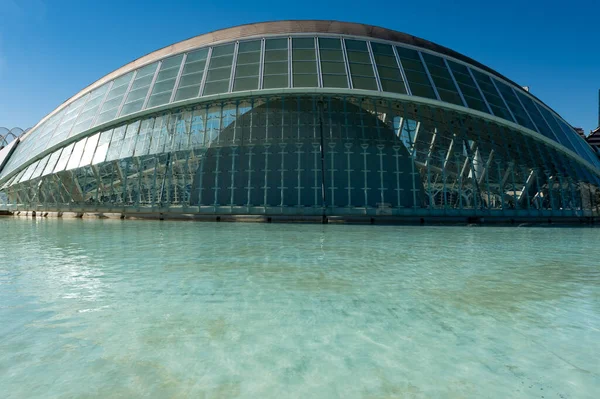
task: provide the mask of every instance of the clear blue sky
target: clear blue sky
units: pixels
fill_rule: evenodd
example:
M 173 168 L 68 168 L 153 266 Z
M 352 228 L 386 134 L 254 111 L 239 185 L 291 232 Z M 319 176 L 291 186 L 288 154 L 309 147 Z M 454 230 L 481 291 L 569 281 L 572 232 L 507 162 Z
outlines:
M 583 127 L 588 132 L 597 125 L 598 93 L 600 86 L 600 0 L 557 0 L 451 1 L 447 0 L 407 1 L 302 0 L 298 1 L 212 1 L 54 0 L 0 0 L 0 126 L 28 128 L 79 90 L 111 71 L 151 51 L 181 40 L 210 31 L 244 23 L 284 19 L 331 19 L 372 24 L 412 34 L 451 48 L 486 64 L 520 84 L 531 86 L 531 91 L 574 125 Z

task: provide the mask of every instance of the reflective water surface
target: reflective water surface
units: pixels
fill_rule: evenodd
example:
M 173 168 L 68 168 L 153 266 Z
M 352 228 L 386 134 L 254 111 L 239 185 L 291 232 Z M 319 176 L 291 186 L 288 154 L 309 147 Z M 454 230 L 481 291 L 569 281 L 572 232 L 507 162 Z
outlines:
M 0 218 L 0 391 L 3 398 L 127 398 L 144 396 L 158 398 L 334 398 L 598 398 L 600 393 L 600 229 L 575 228 L 412 227 L 210 223 L 100 220 L 73 220 Z

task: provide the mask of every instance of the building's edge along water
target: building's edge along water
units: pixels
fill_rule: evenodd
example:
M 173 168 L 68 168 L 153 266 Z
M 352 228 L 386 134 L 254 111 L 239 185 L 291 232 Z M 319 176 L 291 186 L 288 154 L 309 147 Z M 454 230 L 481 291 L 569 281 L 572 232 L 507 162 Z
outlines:
M 392 222 L 437 221 L 477 223 L 593 223 L 600 216 L 600 160 L 592 149 L 564 119 L 529 92 L 497 72 L 457 52 L 413 36 L 373 26 L 332 21 L 280 21 L 234 27 L 198 36 L 151 53 L 105 76 L 65 102 L 25 134 L 0 149 L 0 201 L 6 202 L 5 208 L 18 215 L 118 215 L 122 217 L 217 219 L 298 220 Z
M 108 219 L 131 220 L 142 220 L 216 222 L 257 223 L 319 224 L 392 225 L 449 226 L 507 226 L 530 227 L 593 227 L 600 226 L 600 217 L 570 217 L 548 218 L 528 216 L 523 217 L 485 216 L 440 215 L 436 216 L 429 215 L 385 216 L 345 216 L 277 215 L 245 214 L 213 214 L 154 212 L 94 212 L 52 211 L 48 212 L 0 210 L 0 217 L 11 217 L 34 220 L 39 219 L 70 219 L 101 220 Z

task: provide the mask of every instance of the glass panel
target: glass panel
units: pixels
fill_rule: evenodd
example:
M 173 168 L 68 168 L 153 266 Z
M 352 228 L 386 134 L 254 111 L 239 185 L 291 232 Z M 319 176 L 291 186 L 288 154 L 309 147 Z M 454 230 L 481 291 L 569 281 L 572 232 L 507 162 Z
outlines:
M 27 170 L 27 168 L 25 168 L 25 169 L 18 173 L 14 179 L 12 183 L 13 184 L 14 184 L 18 183 Z
M 531 120 L 519 102 L 511 87 L 498 80 L 495 80 L 497 86 L 499 91 L 511 110 L 516 119 L 518 124 L 532 130 L 537 131 Z
M 97 113 L 98 109 L 100 106 L 108 88 L 109 84 L 105 84 L 92 92 L 89 99 L 79 115 L 70 135 L 73 136 L 88 129 Z
M 227 44 L 221 46 L 213 47 L 212 53 L 207 74 L 206 83 L 202 94 L 203 96 L 208 95 L 228 92 L 231 73 L 231 67 L 233 60 L 234 44 Z
M 36 168 L 31 177 L 31 179 L 34 179 L 40 176 L 44 169 L 50 157 L 50 155 L 47 155 L 39 162 Z
M 346 88 L 348 87 L 346 75 L 336 75 L 326 74 L 324 75 L 323 76 L 323 87 L 333 87 Z
M 157 63 L 153 63 L 138 70 L 122 109 L 119 115 L 127 115 L 141 110 L 148 92 L 158 64 Z
M 229 83 L 229 79 L 225 80 L 224 80 L 213 82 L 206 82 L 204 90 L 203 95 L 208 95 L 221 93 L 225 93 L 228 91 Z
M 147 155 L 150 147 L 151 137 L 152 130 L 154 122 L 154 118 L 148 118 L 141 123 L 141 125 L 136 143 L 134 152 L 134 156 L 138 157 L 143 155 Z
M 321 60 L 321 70 L 323 85 L 323 87 L 334 87 L 347 88 L 348 84 L 345 63 L 340 39 L 326 38 L 319 38 L 319 52 Z M 293 72 L 297 72 L 295 68 Z
M 109 161 L 118 159 L 122 146 L 125 135 L 126 126 L 119 126 L 113 130 L 112 136 L 110 142 L 107 155 L 106 157 L 106 161 Z
M 515 92 L 521 101 L 527 112 L 533 121 L 537 128 L 537 131 L 543 135 L 551 139 L 560 143 L 557 137 L 552 130 L 545 121 L 535 105 L 531 99 L 517 90 Z
M 101 132 L 97 148 L 93 158 L 92 164 L 96 164 L 104 162 L 107 154 L 112 134 L 112 130 Z
M 466 66 L 452 61 L 448 61 L 448 64 L 461 91 L 468 107 L 483 112 L 489 113 L 489 111 L 475 83 L 471 77 Z
M 119 159 L 123 159 L 132 156 L 134 151 L 138 132 L 140 125 L 141 121 L 135 121 L 135 122 L 128 124 L 126 130 L 125 136 L 121 148 Z
M 49 148 L 63 141 L 69 137 L 69 134 L 89 95 L 81 98 L 77 100 L 70 104 L 66 110 L 64 115 L 60 123 L 57 127 L 48 143 L 44 148 Z
M 428 78 L 424 67 L 416 50 L 400 47 L 396 47 L 400 59 L 410 88 L 413 95 L 423 97 L 434 99 L 437 99 L 434 91 Z
M 371 45 L 375 61 L 383 91 L 403 94 L 407 93 L 406 88 L 391 45 L 371 42 Z
M 258 76 L 256 77 L 248 77 L 250 78 L 244 77 L 236 78 L 234 82 L 234 86 L 233 91 L 235 91 L 256 90 L 258 87 Z
M 439 57 L 426 53 L 422 53 L 423 58 L 428 69 L 431 77 L 438 91 L 441 100 L 463 106 L 462 100 L 450 73 L 447 68 L 443 59 Z
M 540 112 L 543 117 L 546 124 L 552 131 L 558 142 L 577 153 L 581 152 L 577 150 L 574 145 L 565 134 L 554 118 L 551 113 L 542 106 L 538 104 L 536 108 Z
M 85 166 L 90 164 L 93 158 L 94 153 L 100 137 L 100 133 L 90 136 L 87 140 L 85 148 L 80 162 L 79 167 Z
M 150 108 L 168 103 L 170 99 L 182 61 L 184 55 L 178 55 L 166 59 L 162 62 L 146 108 Z
M 188 53 L 182 73 L 177 91 L 175 96 L 174 101 L 178 101 L 198 97 L 205 67 L 208 50 L 207 48 Z
M 60 171 L 64 170 L 67 165 L 70 156 L 74 147 L 74 143 L 71 144 L 64 148 L 54 170 L 54 173 L 60 172 Z
M 97 118 L 94 124 L 96 126 L 111 120 L 115 118 L 119 107 L 127 90 L 129 84 L 133 75 L 133 71 L 114 80 L 113 85 L 108 93 Z
M 313 37 L 307 37 L 303 38 L 292 38 L 292 61 L 293 59 L 292 69 L 293 87 L 318 87 L 317 67 L 316 60 L 315 42 Z
M 51 154 L 50 158 L 43 171 L 42 176 L 48 175 L 48 174 L 52 173 L 61 154 L 62 150 L 63 149 L 59 149 Z
M 508 120 L 512 122 L 515 122 L 500 95 L 493 84 L 490 76 L 471 68 L 471 71 L 476 80 L 488 103 L 492 109 L 492 113 L 497 116 Z
M 345 40 L 345 45 L 348 58 L 353 88 L 357 89 L 374 90 L 378 90 L 370 57 L 368 51 L 367 43 L 363 41 L 353 40 Z
M 167 126 L 169 115 L 162 116 L 156 117 L 152 129 L 152 138 L 151 145 L 149 149 L 150 154 L 160 153 L 164 151 L 166 141 L 167 141 L 168 132 L 167 131 Z
M 68 163 L 66 169 L 67 170 L 73 169 L 78 167 L 84 150 L 87 138 L 84 138 L 75 144 L 74 148 Z
M 233 91 L 252 90 L 258 89 L 261 42 L 259 39 L 254 41 L 244 42 L 239 43 L 234 82 Z
M 287 38 L 279 38 L 277 39 L 267 39 L 265 44 L 265 48 L 267 51 L 272 50 L 287 50 L 288 48 Z
M 580 150 L 576 152 L 596 166 L 600 166 L 600 161 L 597 156 L 592 152 L 592 148 L 578 134 L 561 119 L 557 116 L 555 116 L 555 119 L 561 128 L 565 135 L 569 136 L 570 134 L 571 139 Z
M 294 87 L 318 87 L 318 82 L 317 75 L 303 74 L 294 75 Z M 276 86 L 272 87 L 283 87 L 279 84 L 283 84 L 283 80 L 279 82 L 272 80 L 275 79 L 279 79 L 279 76 L 271 76 L 268 81 L 266 77 L 264 83 L 264 88 L 269 88 L 268 86 L 272 84 Z
M 22 182 L 29 180 L 31 176 L 35 170 L 39 162 L 38 160 L 27 167 L 24 174 L 21 177 L 19 181 L 19 183 Z
M 277 88 L 288 87 L 288 71 L 289 67 L 288 56 L 288 42 L 287 38 L 280 38 L 278 39 L 269 39 L 265 40 L 265 56 L 263 78 L 263 88 L 267 89 L 272 88 Z

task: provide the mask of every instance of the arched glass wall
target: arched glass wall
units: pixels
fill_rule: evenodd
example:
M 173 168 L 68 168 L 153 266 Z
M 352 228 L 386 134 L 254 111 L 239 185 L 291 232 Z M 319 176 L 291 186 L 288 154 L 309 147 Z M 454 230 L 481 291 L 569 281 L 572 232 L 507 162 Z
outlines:
M 88 92 L 54 112 L 27 135 L 0 173 L 0 185 L 14 173 L 25 173 L 21 168 L 58 145 L 75 137 L 91 134 L 114 121 L 120 121 L 144 111 L 208 100 L 211 95 L 254 93 L 259 90 L 312 89 L 336 89 L 348 94 L 380 92 L 400 96 L 414 96 L 479 111 L 519 125 L 538 133 L 574 152 L 595 167 L 600 167 L 600 162 L 585 141 L 558 115 L 520 88 L 488 72 L 453 58 L 427 50 L 397 43 L 339 35 L 295 35 L 278 37 L 273 36 L 236 41 L 192 50 L 167 57 L 124 74 Z
M 101 130 L 49 153 L 4 182 L 2 188 L 8 195 L 12 209 L 135 212 L 167 212 L 221 214 L 361 215 L 429 215 L 570 216 L 577 217 L 597 215 L 599 211 L 597 197 L 600 184 L 596 175 L 554 146 L 519 131 L 469 114 L 408 101 L 390 100 L 379 96 L 311 95 L 248 96 L 241 99 L 211 101 L 197 105 L 170 109 Z M 344 75 L 348 85 L 353 75 Z M 179 63 L 187 64 L 184 56 Z M 321 43 L 315 43 L 321 53 Z

